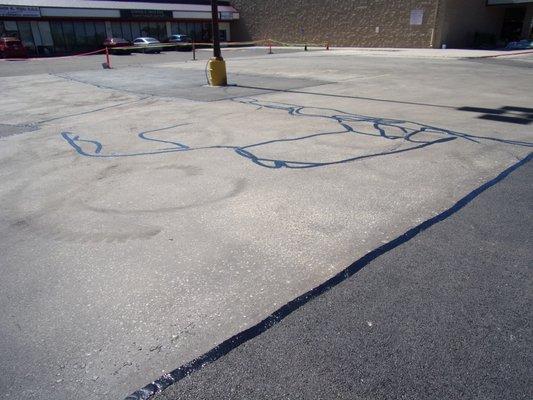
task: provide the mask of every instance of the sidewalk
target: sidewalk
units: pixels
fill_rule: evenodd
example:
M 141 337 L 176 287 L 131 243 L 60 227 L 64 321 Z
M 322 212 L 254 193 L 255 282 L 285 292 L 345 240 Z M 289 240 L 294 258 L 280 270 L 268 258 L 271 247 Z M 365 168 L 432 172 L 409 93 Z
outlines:
M 499 50 L 480 50 L 458 49 L 437 49 L 415 48 L 407 48 L 403 49 L 395 48 L 360 48 L 338 47 L 331 47 L 329 52 L 322 47 L 308 46 L 308 48 L 313 55 L 321 54 L 326 55 L 333 51 L 337 55 L 354 55 L 378 57 L 426 58 L 447 59 L 481 58 L 494 57 L 509 57 L 527 55 L 533 55 L 533 49 L 525 50 L 515 50 L 511 51 Z M 273 51 L 290 48 L 294 49 L 302 47 L 280 47 L 272 46 Z M 267 46 L 262 48 L 268 49 Z

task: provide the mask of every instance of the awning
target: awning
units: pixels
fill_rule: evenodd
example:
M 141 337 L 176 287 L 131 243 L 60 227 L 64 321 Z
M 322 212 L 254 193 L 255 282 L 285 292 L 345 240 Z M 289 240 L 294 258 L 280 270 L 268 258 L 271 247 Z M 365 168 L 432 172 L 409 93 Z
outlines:
M 132 1 L 110 1 L 88 0 L 0 0 L 0 6 L 40 7 L 47 8 L 70 8 L 97 9 L 122 10 L 126 9 L 143 10 L 183 11 L 210 12 L 211 8 L 210 5 L 200 4 L 180 4 L 179 0 L 174 3 L 130 2 Z M 227 12 L 238 13 L 234 7 L 226 5 L 219 5 L 219 12 Z

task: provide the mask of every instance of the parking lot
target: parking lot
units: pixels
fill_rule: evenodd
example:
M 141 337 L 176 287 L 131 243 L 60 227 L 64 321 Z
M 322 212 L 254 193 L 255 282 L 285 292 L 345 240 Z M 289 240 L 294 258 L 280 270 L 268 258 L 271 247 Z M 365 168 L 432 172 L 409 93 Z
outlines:
M 0 63 L 0 77 L 29 75 L 45 73 L 50 73 L 69 72 L 87 70 L 98 70 L 102 69 L 102 64 L 106 62 L 104 53 L 94 55 L 57 58 L 37 58 L 30 61 L 24 60 L 2 60 Z M 148 66 L 156 64 L 178 62 L 193 62 L 193 51 L 164 51 L 158 54 L 144 54 L 140 52 L 134 52 L 130 55 L 122 54 L 111 55 L 111 62 L 113 67 L 120 68 L 139 66 L 138 67 Z M 256 56 L 264 56 L 269 50 L 264 48 L 244 47 L 229 48 L 224 50 L 224 58 L 232 58 Z M 212 49 L 202 48 L 197 48 L 195 55 L 196 59 L 205 61 L 212 55 Z M 302 50 L 293 48 L 277 48 L 275 53 L 292 53 Z
M 256 323 L 301 294 L 321 284 L 360 257 L 437 214 L 530 153 L 533 142 L 533 55 L 488 59 L 452 57 L 436 52 L 405 53 L 339 50 L 276 49 L 272 56 L 263 48 L 225 50 L 230 86 L 222 88 L 206 87 L 205 66 L 210 51 L 201 49 L 195 62 L 188 51 L 112 57 L 113 70 L 102 69 L 103 55 L 72 59 L 0 62 L 0 162 L 1 238 L 0 386 L 5 399 L 122 398 Z

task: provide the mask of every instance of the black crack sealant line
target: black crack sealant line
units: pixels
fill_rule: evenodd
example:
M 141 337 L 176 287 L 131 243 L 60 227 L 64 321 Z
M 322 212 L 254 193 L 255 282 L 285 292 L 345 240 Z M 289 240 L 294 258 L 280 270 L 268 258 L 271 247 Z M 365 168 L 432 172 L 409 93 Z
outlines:
M 329 108 L 309 107 L 285 103 L 262 101 L 249 98 L 238 98 L 231 101 L 255 107 L 256 110 L 267 109 L 283 111 L 296 118 L 311 118 L 334 122 L 339 128 L 326 132 L 317 132 L 243 145 L 212 145 L 191 147 L 181 141 L 164 139 L 153 135 L 159 133 L 170 132 L 174 129 L 189 124 L 180 124 L 142 132 L 137 134 L 138 138 L 145 142 L 165 144 L 163 148 L 128 153 L 104 152 L 104 145 L 96 139 L 85 138 L 78 134 L 70 132 L 62 132 L 61 135 L 80 155 L 97 158 L 112 158 L 146 156 L 214 149 L 229 150 L 259 166 L 272 169 L 306 169 L 346 163 L 418 150 L 430 146 L 460 139 L 476 143 L 486 141 L 524 147 L 533 147 L 533 143 L 467 134 L 405 120 L 391 119 L 359 115 Z M 272 144 L 287 144 L 298 142 L 302 144 L 319 137 L 324 138 L 336 135 L 349 135 L 356 139 L 363 136 L 378 140 L 380 145 L 384 141 L 388 141 L 395 145 L 392 149 L 381 151 L 369 150 L 366 154 L 329 161 L 311 161 L 292 159 L 260 157 L 257 152 Z
M 199 357 L 166 374 L 130 395 L 125 400 L 146 400 L 189 375 L 216 361 L 241 345 L 263 333 L 277 324 L 289 315 L 310 301 L 333 288 L 352 276 L 382 255 L 407 242 L 434 225 L 445 220 L 466 206 L 481 194 L 507 177 L 515 170 L 529 162 L 533 159 L 533 153 L 529 153 L 526 157 L 508 168 L 494 178 L 475 189 L 459 200 L 450 208 L 412 228 L 389 242 L 368 253 L 325 282 L 294 299 L 277 310 L 255 325 L 231 337 Z

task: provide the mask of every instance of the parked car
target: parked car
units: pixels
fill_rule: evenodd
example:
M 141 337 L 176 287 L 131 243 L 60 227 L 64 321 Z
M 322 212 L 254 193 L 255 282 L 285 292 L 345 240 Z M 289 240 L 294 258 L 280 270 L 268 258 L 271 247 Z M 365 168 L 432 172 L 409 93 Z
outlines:
M 192 49 L 192 41 L 190 37 L 190 36 L 182 34 L 174 34 L 165 40 L 165 43 L 174 44 L 176 44 L 176 50 L 191 51 Z
M 143 53 L 160 53 L 162 49 L 161 42 L 155 38 L 147 37 L 141 37 L 134 39 L 133 44 L 136 47 Z
M 132 45 L 133 44 L 129 41 L 122 38 L 108 38 L 103 42 L 103 46 L 109 48 L 111 53 L 114 54 L 131 54 L 133 50 L 134 49 L 121 49 L 124 47 L 131 47 Z M 120 48 L 118 49 L 115 48 Z
M 22 43 L 21 40 L 15 37 L 0 37 L 0 58 L 27 58 L 27 50 Z

